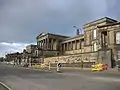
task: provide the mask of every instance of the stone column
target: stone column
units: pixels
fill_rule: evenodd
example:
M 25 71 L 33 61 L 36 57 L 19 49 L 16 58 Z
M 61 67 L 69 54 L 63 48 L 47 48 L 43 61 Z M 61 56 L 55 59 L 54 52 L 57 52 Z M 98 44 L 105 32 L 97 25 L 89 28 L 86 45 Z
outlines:
M 40 41 L 40 48 L 42 48 L 42 41 Z
M 37 45 L 39 45 L 39 41 L 37 41 Z
M 61 44 L 61 52 L 65 51 L 64 50 L 64 46 L 65 45 Z
M 45 38 L 43 41 L 43 47 L 45 50 Z
M 107 41 L 108 47 L 110 45 L 110 41 L 109 37 L 110 39 L 109 32 L 108 30 L 107 35 L 108 37 L 107 36 Z
M 39 42 L 38 40 L 37 45 L 40 46 L 40 41 Z
M 65 49 L 67 52 L 67 43 L 65 43 Z
M 41 39 L 41 49 L 43 46 L 43 41 Z
M 40 47 L 40 41 L 38 41 L 37 45 Z
M 102 32 L 101 34 L 101 46 L 103 47 L 104 42 L 104 38 Z
M 63 45 L 63 49 L 65 52 L 65 42 Z
M 71 43 L 69 41 L 68 46 L 69 49 L 67 50 L 71 50 Z
M 77 50 L 77 41 L 75 39 L 75 50 Z
M 98 44 L 99 44 L 98 48 L 100 49 L 102 45 L 102 36 L 100 32 L 98 35 Z
M 46 51 L 48 48 L 48 38 L 46 38 Z
M 47 49 L 47 39 L 45 39 L 45 49 Z
M 67 42 L 67 50 L 69 50 L 69 47 Z
M 41 49 L 41 41 L 39 41 L 39 45 Z
M 81 40 L 79 40 L 79 49 L 81 49 Z
M 71 50 L 73 50 L 73 43 L 71 41 Z
M 49 42 L 49 38 L 47 38 L 47 48 L 48 50 L 50 45 Z
M 53 39 L 51 39 L 51 50 L 55 49 L 53 47 Z
M 41 43 L 42 49 L 43 47 L 44 44 L 42 43 L 44 43 L 42 39 Z

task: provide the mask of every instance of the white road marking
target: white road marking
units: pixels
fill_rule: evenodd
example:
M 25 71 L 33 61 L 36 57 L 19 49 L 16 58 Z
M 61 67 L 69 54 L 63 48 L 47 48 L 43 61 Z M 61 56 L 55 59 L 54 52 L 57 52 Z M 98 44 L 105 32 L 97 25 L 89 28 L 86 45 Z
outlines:
M 0 85 L 1 85 L 6 88 L 6 89 L 11 90 L 8 86 L 1 82 L 0 81 Z

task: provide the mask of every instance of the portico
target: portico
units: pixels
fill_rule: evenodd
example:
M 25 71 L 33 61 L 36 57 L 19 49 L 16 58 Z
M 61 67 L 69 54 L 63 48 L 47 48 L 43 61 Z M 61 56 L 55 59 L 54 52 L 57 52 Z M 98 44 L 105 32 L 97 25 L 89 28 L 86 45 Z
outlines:
M 72 38 L 68 38 L 61 42 L 61 52 L 65 54 L 69 54 L 82 53 L 82 49 L 84 46 L 84 35 L 80 35 Z M 73 53 L 73 51 L 74 51 L 74 52 Z

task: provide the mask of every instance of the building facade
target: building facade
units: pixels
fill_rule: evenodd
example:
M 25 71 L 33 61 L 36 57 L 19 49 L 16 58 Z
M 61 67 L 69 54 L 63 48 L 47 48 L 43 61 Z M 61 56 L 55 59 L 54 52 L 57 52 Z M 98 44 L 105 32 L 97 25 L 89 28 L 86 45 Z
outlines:
M 120 22 L 117 21 L 113 19 L 106 17 L 105 17 L 89 23 L 85 24 L 83 28 L 84 34 L 78 34 L 77 32 L 77 35 L 73 37 L 71 37 L 60 35 L 49 33 L 42 33 L 40 34 L 36 37 L 37 45 L 28 45 L 25 50 L 24 49 L 22 54 L 17 53 L 9 54 L 6 56 L 8 59 L 12 59 L 16 61 L 17 58 L 22 58 L 18 60 L 18 61 L 26 63 L 31 63 L 34 61 L 39 61 L 36 63 L 48 63 L 49 61 L 52 63 L 60 62 L 65 63 L 73 63 L 90 62 L 103 63 L 107 63 L 110 67 L 114 67 L 116 64 L 116 62 L 120 60 Z M 77 31 L 78 33 L 78 28 Z
M 60 52 L 60 48 L 61 46 L 60 45 L 62 41 L 66 38 L 69 38 L 66 36 L 58 35 L 56 34 L 46 33 L 42 33 L 36 37 L 37 43 L 37 44 L 42 50 L 45 55 L 43 56 L 48 57 L 50 57 L 58 55 Z
M 25 47 L 27 48 L 23 50 L 22 58 L 22 62 L 25 63 L 27 63 L 31 65 L 35 63 L 41 63 L 42 62 L 41 57 L 42 59 L 42 51 L 40 47 L 37 46 L 39 45 L 29 45 Z
M 84 28 L 84 34 L 77 35 L 74 37 L 70 37 L 53 34 L 47 33 L 45 34 L 43 33 L 38 36 L 37 37 L 37 45 L 44 49 L 45 53 L 44 54 L 49 57 L 50 56 L 55 56 L 59 55 L 59 57 L 60 57 L 64 56 L 69 57 L 64 60 L 64 61 L 68 62 L 68 59 L 74 61 L 76 60 L 76 62 L 78 61 L 79 62 L 83 61 L 96 62 L 106 63 L 111 67 L 115 66 L 115 62 L 120 59 L 120 23 L 117 21 L 113 19 L 107 17 L 100 19 L 99 19 L 95 21 L 85 24 L 83 30 Z M 48 60 L 51 58 L 47 59 Z M 62 57 L 61 59 L 63 59 Z
M 10 53 L 6 55 L 6 61 L 13 61 L 14 64 L 19 65 L 22 63 L 22 53 L 16 52 L 14 53 Z

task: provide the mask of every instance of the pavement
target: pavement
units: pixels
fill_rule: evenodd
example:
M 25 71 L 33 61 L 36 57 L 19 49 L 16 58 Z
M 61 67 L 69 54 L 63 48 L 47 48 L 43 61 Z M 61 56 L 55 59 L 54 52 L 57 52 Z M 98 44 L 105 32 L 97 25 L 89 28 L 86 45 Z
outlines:
M 114 71 L 115 70 L 100 72 L 93 72 L 85 70 L 76 70 L 66 69 L 62 69 L 63 72 L 61 73 L 57 73 L 53 68 L 52 72 L 45 71 L 33 69 L 17 67 L 13 67 L 9 65 L 6 65 L 0 64 L 0 82 L 2 82 L 8 86 L 12 88 L 12 90 L 120 90 L 119 85 L 120 87 L 120 72 Z

